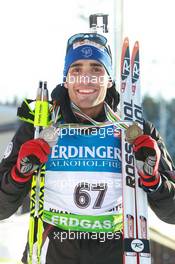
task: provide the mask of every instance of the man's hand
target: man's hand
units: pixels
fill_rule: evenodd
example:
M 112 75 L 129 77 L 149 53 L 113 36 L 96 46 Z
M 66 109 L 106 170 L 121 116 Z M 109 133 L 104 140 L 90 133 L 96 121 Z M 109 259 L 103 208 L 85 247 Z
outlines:
M 133 150 L 135 154 L 136 161 L 136 165 L 138 170 L 138 174 L 140 175 L 140 182 L 145 191 L 149 191 L 149 189 L 155 189 L 158 187 L 160 180 L 160 175 L 158 171 L 158 169 L 160 158 L 161 153 L 156 141 L 150 136 L 146 135 L 142 135 L 138 137 L 134 140 L 133 146 Z
M 48 159 L 48 155 L 50 154 L 50 147 L 47 142 L 42 139 L 38 138 L 38 139 L 29 140 L 22 145 L 19 151 L 19 152 L 16 165 L 14 166 L 12 170 L 11 175 L 14 180 L 18 182 L 24 182 L 28 181 L 31 177 L 34 171 L 37 170 L 40 165 L 46 163 Z

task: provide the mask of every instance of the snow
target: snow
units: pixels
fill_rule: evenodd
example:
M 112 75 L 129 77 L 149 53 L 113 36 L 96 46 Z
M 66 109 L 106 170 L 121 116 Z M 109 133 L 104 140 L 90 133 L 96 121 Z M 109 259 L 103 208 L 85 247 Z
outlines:
M 0 263 L 3 264 L 7 263 L 10 264 L 15 264 L 19 263 L 23 253 L 27 239 L 27 231 L 28 229 L 29 215 L 27 214 L 19 216 L 14 215 L 8 219 L 1 221 L 0 222 Z
M 148 217 L 149 227 L 155 230 L 164 236 L 165 236 L 173 240 L 174 240 L 174 244 L 175 242 L 175 225 L 173 224 L 169 224 L 162 221 L 155 215 L 153 211 L 149 208 L 148 213 Z

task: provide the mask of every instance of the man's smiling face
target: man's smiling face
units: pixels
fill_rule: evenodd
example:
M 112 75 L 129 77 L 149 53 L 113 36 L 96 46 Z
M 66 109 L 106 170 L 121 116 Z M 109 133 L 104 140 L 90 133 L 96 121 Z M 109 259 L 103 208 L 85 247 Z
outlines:
M 77 105 L 81 109 L 93 108 L 103 104 L 107 91 L 107 89 L 111 87 L 112 83 L 103 65 L 98 62 L 94 60 L 78 60 L 70 66 L 65 84 L 65 86 L 68 90 L 68 93 L 71 101 Z

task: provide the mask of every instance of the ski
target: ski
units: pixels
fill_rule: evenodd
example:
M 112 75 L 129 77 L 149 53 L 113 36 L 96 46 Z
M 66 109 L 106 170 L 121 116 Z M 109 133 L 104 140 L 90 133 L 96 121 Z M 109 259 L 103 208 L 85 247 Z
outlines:
M 133 264 L 137 263 L 137 254 L 130 249 L 131 245 L 131 241 L 136 237 L 136 217 L 135 196 L 134 177 L 135 172 L 134 163 L 134 159 L 131 146 L 125 139 L 125 133 L 126 132 L 122 131 L 122 168 L 123 190 L 123 239 L 123 264 Z M 121 80 L 120 95 L 121 101 L 120 99 L 121 109 L 121 119 L 127 121 L 131 121 L 132 111 L 132 107 L 130 106 L 131 96 L 132 96 L 130 86 L 131 88 L 131 68 L 129 42 L 128 38 L 125 38 L 122 49 L 121 62 Z
M 144 191 L 139 185 L 139 178 L 136 167 L 135 169 L 135 179 L 136 213 L 137 227 L 136 231 L 139 245 L 140 245 L 140 249 L 138 248 L 139 263 L 142 264 L 149 264 L 151 263 L 151 259 L 148 235 L 148 206 L 147 195 Z M 143 129 L 143 118 L 142 101 L 140 81 L 140 62 L 139 49 L 139 45 L 138 41 L 136 41 L 133 48 L 131 59 L 131 81 L 132 85 L 131 85 L 133 109 L 133 121 L 137 122 L 142 129 Z
M 123 251 L 124 249 L 123 260 L 124 264 L 150 264 L 150 257 L 148 236 L 147 215 L 147 194 L 139 187 L 138 180 L 137 170 L 135 166 L 135 159 L 132 150 L 132 145 L 125 140 L 125 133 L 123 130 L 122 135 L 122 159 L 123 189 Z M 125 120 L 130 126 L 134 121 L 137 122 L 142 129 L 143 125 L 143 120 L 141 102 L 140 83 L 139 46 L 137 41 L 135 44 L 132 53 L 131 60 L 130 57 L 129 40 L 125 37 L 122 49 L 121 64 L 121 86 L 120 90 L 121 100 L 121 114 L 122 120 Z

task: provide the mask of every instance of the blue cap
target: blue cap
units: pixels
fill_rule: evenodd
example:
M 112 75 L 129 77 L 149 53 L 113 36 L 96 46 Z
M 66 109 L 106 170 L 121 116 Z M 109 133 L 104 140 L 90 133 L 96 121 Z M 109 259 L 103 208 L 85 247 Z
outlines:
M 84 44 L 84 43 L 81 45 L 76 45 L 78 46 L 71 45 L 69 48 L 65 57 L 64 72 L 63 70 L 64 79 L 64 81 L 66 77 L 71 64 L 78 60 L 95 60 L 102 64 L 105 68 L 110 77 L 112 78 L 112 61 L 111 57 L 108 52 L 106 48 L 107 47 L 98 47 L 94 42 L 94 46 L 93 44 Z

